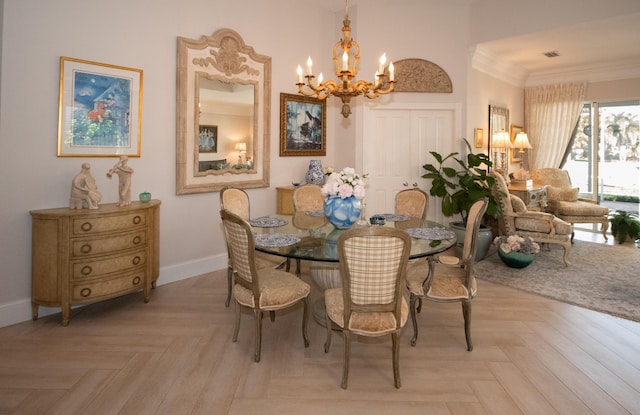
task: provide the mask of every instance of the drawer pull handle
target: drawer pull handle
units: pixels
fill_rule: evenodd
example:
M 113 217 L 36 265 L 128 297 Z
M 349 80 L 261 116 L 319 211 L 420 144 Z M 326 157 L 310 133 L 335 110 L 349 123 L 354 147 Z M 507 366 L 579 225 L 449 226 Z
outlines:
M 141 223 L 141 217 L 137 215 L 133 218 L 133 223 L 136 224 L 136 225 Z
M 84 288 L 80 291 L 80 295 L 85 298 L 90 296 L 91 294 L 91 289 L 89 288 Z
M 141 258 L 139 256 L 135 256 L 132 261 L 132 262 L 134 265 L 138 265 L 141 261 Z
M 138 276 L 134 277 L 132 281 L 132 285 L 134 285 L 134 286 L 139 284 L 141 280 L 142 279 Z
M 92 267 L 87 265 L 81 269 L 81 274 L 85 276 L 87 276 L 91 274 L 92 272 Z
M 92 228 L 92 224 L 90 222 L 86 222 L 81 225 L 81 229 L 86 232 L 90 231 Z
M 86 244 L 81 247 L 81 251 L 83 254 L 87 254 L 91 252 L 92 250 L 92 248 L 90 244 Z
M 140 244 L 141 241 L 141 237 L 139 236 L 135 236 L 133 239 L 133 244 L 136 245 Z
M 402 185 L 406 187 L 408 186 L 408 183 L 407 182 L 403 182 Z

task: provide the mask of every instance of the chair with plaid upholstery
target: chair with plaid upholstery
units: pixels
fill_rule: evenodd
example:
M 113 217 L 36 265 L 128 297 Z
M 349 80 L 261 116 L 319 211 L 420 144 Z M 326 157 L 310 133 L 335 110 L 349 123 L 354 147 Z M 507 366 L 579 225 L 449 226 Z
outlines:
M 220 192 L 220 209 L 225 209 L 241 217 L 246 221 L 250 221 L 250 206 L 248 194 L 243 190 L 229 186 L 225 186 Z M 288 264 L 284 258 L 260 252 L 257 252 L 255 258 L 256 268 L 280 268 Z M 230 303 L 232 291 L 232 282 L 233 264 L 229 255 L 228 259 L 227 278 L 228 289 L 227 296 L 224 306 L 228 307 Z
M 422 299 L 438 302 L 460 302 L 462 306 L 467 346 L 467 351 L 473 351 L 473 346 L 470 333 L 471 323 L 471 310 L 472 300 L 477 293 L 477 289 L 474 271 L 475 258 L 477 249 L 477 238 L 482 217 L 486 211 L 489 199 L 485 198 L 474 203 L 469 211 L 466 227 L 466 232 L 461 257 L 446 255 L 441 255 L 429 257 L 427 262 L 415 264 L 410 267 L 407 277 L 407 284 L 410 294 L 410 308 L 414 332 L 410 345 L 415 346 L 418 334 L 417 317 L 416 313 L 421 311 Z
M 325 298 L 327 337 L 325 344 L 325 352 L 329 351 L 331 343 L 332 325 L 338 326 L 342 330 L 344 341 L 342 388 L 347 389 L 349 371 L 351 334 L 374 337 L 391 334 L 393 367 L 395 387 L 400 389 L 401 385 L 399 370 L 399 332 L 408 319 L 408 305 L 403 295 L 406 271 L 412 240 L 406 232 L 394 228 L 357 226 L 344 232 L 338 239 L 338 250 L 342 287 L 325 290 Z
M 254 237 L 249 223 L 241 217 L 226 210 L 221 210 L 220 214 L 222 219 L 230 255 L 233 265 L 233 274 L 235 282 L 232 292 L 236 303 L 235 312 L 235 323 L 233 335 L 233 342 L 237 341 L 239 331 L 241 312 L 241 307 L 246 307 L 253 310 L 255 319 L 255 337 L 256 347 L 254 360 L 259 363 L 261 355 L 262 323 L 263 312 L 268 311 L 272 312 L 294 306 L 301 302 L 304 308 L 303 312 L 302 331 L 304 344 L 307 348 L 309 344 L 307 332 L 308 310 L 308 298 L 310 291 L 309 285 L 290 273 L 275 268 L 263 268 L 259 270 L 256 266 Z

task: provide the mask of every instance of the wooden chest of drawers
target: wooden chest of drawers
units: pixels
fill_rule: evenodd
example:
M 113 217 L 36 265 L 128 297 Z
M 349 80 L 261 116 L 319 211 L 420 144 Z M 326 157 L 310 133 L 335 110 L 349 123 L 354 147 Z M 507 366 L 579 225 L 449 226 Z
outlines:
M 144 292 L 144 301 L 149 302 L 151 289 L 159 275 L 159 200 L 153 200 L 147 203 L 133 202 L 129 206 L 119 207 L 114 204 L 103 204 L 97 210 L 61 208 L 31 211 L 32 219 L 32 306 L 33 320 L 37 319 L 39 306 L 62 307 L 62 323 L 65 327 L 69 322 L 71 305 L 95 302 L 140 290 Z

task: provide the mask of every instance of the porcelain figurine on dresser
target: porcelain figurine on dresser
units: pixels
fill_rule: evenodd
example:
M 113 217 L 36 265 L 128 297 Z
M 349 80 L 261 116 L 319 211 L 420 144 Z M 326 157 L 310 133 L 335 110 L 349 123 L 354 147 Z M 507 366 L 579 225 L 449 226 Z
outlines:
M 118 206 L 128 206 L 131 202 L 131 177 L 133 173 L 133 169 L 127 165 L 128 160 L 128 156 L 122 155 L 119 160 L 107 173 L 107 177 L 111 179 L 114 173 L 118 175 L 119 181 L 119 185 L 118 189 L 119 199 Z
M 89 163 L 83 163 L 81 167 L 81 171 L 73 177 L 71 188 L 69 207 L 72 209 L 98 209 L 98 204 L 101 200 L 102 196 L 97 187 L 95 180 L 91 175 Z

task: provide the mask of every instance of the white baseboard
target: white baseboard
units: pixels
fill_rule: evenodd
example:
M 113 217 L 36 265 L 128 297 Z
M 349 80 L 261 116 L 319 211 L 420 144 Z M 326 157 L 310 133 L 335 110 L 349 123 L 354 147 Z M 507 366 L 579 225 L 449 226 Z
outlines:
M 226 268 L 227 264 L 227 254 L 207 257 L 192 261 L 161 267 L 159 277 L 156 283 L 156 286 L 164 285 L 200 275 L 217 270 Z M 8 303 L 0 304 L 0 327 L 4 327 L 33 319 L 32 318 L 31 299 L 25 299 Z M 40 306 L 37 314 L 41 317 L 61 312 L 60 307 L 44 307 Z

